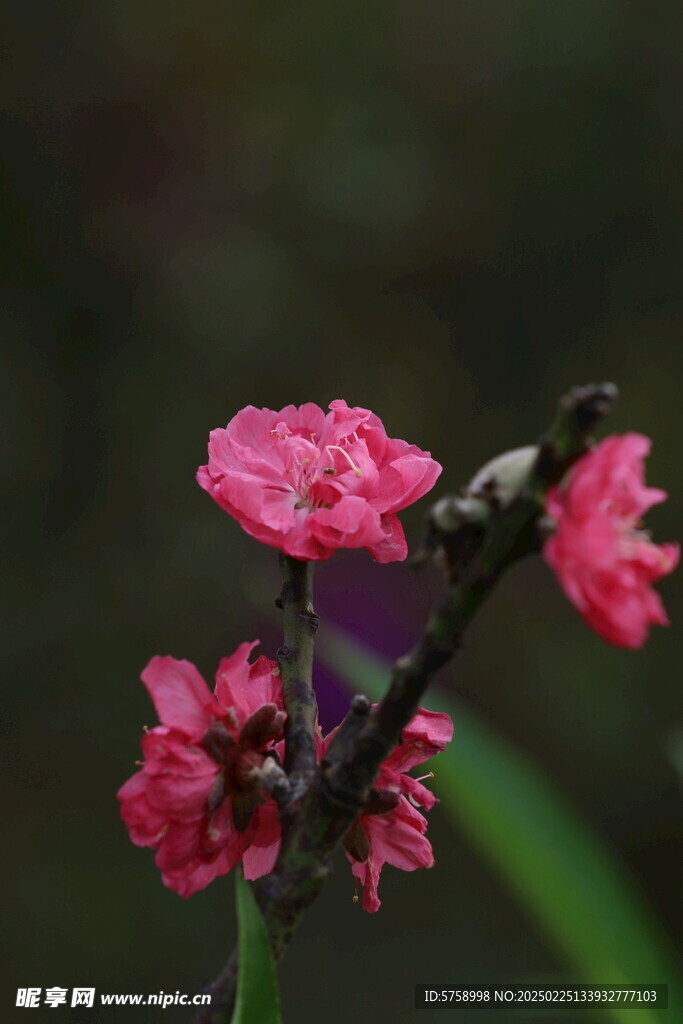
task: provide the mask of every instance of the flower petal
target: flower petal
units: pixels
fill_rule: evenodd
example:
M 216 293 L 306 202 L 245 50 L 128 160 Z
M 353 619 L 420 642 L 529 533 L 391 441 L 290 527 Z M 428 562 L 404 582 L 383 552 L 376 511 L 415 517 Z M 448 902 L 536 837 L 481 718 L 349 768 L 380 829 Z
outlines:
M 200 737 L 211 722 L 211 716 L 207 713 L 206 708 L 212 700 L 212 696 L 205 682 L 194 665 L 184 660 L 178 660 L 169 656 L 156 656 L 150 660 L 141 677 L 151 697 L 161 722 L 182 730 L 191 736 Z
M 402 732 L 401 742 L 396 746 L 384 763 L 384 767 L 394 772 L 405 772 L 417 765 L 422 763 L 443 750 L 453 737 L 453 723 L 449 715 L 420 708 L 409 724 Z
M 264 656 L 259 657 L 253 664 L 249 664 L 248 659 L 251 652 L 258 644 L 259 640 L 241 644 L 232 655 L 221 660 L 216 676 L 216 698 L 227 708 L 234 708 L 240 729 L 250 716 L 265 704 L 275 704 L 278 709 L 283 709 L 282 681 L 277 664 Z

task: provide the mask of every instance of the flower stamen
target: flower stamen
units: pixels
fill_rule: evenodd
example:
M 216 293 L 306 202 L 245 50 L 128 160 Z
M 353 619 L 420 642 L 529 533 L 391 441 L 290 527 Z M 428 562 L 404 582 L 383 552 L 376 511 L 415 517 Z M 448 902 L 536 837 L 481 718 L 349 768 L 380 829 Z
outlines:
M 340 452 L 348 462 L 356 476 L 361 477 L 362 473 L 361 469 L 355 464 L 345 449 L 338 445 L 326 445 L 325 449 L 328 453 L 335 450 Z

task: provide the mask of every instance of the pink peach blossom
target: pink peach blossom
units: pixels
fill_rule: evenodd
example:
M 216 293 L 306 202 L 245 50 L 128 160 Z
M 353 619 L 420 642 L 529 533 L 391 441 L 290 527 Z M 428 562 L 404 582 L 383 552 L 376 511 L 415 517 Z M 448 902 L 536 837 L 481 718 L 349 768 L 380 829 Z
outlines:
M 562 589 L 590 627 L 604 639 L 618 647 L 637 648 L 645 644 L 651 624 L 667 625 L 668 621 L 661 599 L 650 585 L 675 569 L 680 550 L 676 544 L 654 545 L 641 525 L 641 516 L 653 505 L 666 499 L 666 492 L 644 486 L 644 460 L 650 451 L 651 441 L 637 432 L 606 438 L 577 462 L 564 483 L 551 489 L 547 495 L 546 510 L 556 526 L 543 548 L 544 558 L 555 571 Z
M 279 756 L 275 743 L 282 738 L 284 719 L 281 679 L 275 663 L 262 656 L 250 665 L 247 658 L 257 642 L 241 644 L 231 656 L 220 661 L 213 695 L 193 664 L 170 657 L 154 657 L 141 675 L 162 723 L 143 734 L 143 766 L 118 791 L 122 816 L 134 844 L 157 849 L 155 861 L 161 871 L 163 883 L 185 897 L 205 887 L 213 879 L 228 872 L 242 859 L 246 879 L 254 879 L 271 871 L 279 850 L 280 830 L 275 804 L 257 785 L 250 773 L 268 757 Z
M 375 786 L 376 802 L 367 807 L 343 839 L 347 857 L 352 866 L 352 873 L 363 885 L 363 909 L 375 913 L 381 905 L 377 892 L 381 869 L 385 863 L 406 871 L 433 866 L 434 860 L 431 844 L 426 837 L 427 821 L 417 808 L 431 809 L 436 801 L 435 796 L 417 779 L 405 773 L 444 749 L 453 736 L 453 725 L 449 715 L 420 709 L 403 732 L 401 741 L 384 762 Z M 327 747 L 333 734 L 324 741 Z
M 396 514 L 430 491 L 442 467 L 418 447 L 388 437 L 380 419 L 367 409 L 349 407 L 343 400 L 332 401 L 327 414 L 315 404 L 288 406 L 278 412 L 249 406 L 239 412 L 226 427 L 210 433 L 208 464 L 199 468 L 196 480 L 251 536 L 300 560 L 325 560 L 338 548 L 366 548 L 379 563 L 401 560 L 408 554 L 403 530 Z

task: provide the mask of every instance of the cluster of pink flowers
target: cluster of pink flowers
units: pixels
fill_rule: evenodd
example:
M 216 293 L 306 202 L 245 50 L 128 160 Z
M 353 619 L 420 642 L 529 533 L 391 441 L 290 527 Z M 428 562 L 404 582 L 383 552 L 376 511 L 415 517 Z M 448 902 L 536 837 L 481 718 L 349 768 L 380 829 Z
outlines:
M 561 486 L 551 489 L 547 498 L 546 509 L 554 524 L 552 533 L 544 547 L 544 557 L 555 572 L 562 588 L 589 626 L 610 643 L 624 648 L 639 648 L 645 643 L 651 624 L 667 625 L 668 621 L 661 599 L 650 585 L 674 570 L 679 558 L 679 547 L 673 544 L 655 545 L 644 531 L 641 518 L 650 507 L 666 499 L 666 492 L 644 485 L 644 460 L 650 449 L 650 439 L 635 433 L 607 438 L 579 460 Z
M 156 860 L 165 884 L 187 898 L 242 861 L 246 878 L 253 879 L 271 871 L 279 850 L 280 832 L 275 803 L 258 784 L 258 772 L 267 757 L 281 758 L 284 720 L 282 687 L 277 664 L 262 656 L 250 665 L 247 658 L 256 643 L 242 643 L 231 656 L 220 661 L 213 695 L 193 664 L 170 657 L 154 657 L 141 675 L 162 724 L 146 732 L 141 742 L 145 759 L 141 768 L 118 791 L 122 815 L 133 843 L 157 849 Z
M 141 675 L 163 723 L 144 734 L 142 768 L 118 790 L 122 815 L 133 843 L 154 848 L 164 884 L 187 897 L 242 862 L 246 879 L 254 879 L 271 871 L 280 847 L 280 827 L 275 804 L 264 789 L 260 772 L 267 757 L 282 763 L 284 712 L 281 683 L 276 664 L 263 657 L 250 666 L 247 658 L 255 644 L 242 644 L 232 656 L 220 662 L 213 696 L 193 664 L 171 658 L 154 658 Z M 289 406 L 277 412 L 247 406 L 225 428 L 211 432 L 208 464 L 197 471 L 198 482 L 249 534 L 299 560 L 326 560 L 337 548 L 365 548 L 379 563 L 400 560 L 408 555 L 405 537 L 396 513 L 422 497 L 434 484 L 442 467 L 417 447 L 389 437 L 377 415 L 334 400 L 327 415 L 317 405 Z M 383 768 L 379 783 L 389 795 L 383 807 L 368 808 L 355 828 L 366 836 L 361 857 L 357 848 L 353 871 L 365 883 L 365 909 L 376 910 L 378 876 L 384 862 L 409 870 L 433 864 L 432 848 L 425 836 L 426 822 L 416 806 L 431 807 L 436 799 L 418 781 L 403 773 L 444 747 L 453 732 L 448 716 L 420 712 Z M 318 737 L 320 752 L 326 741 Z
M 275 804 L 261 785 L 259 771 L 268 757 L 282 762 L 284 714 L 280 676 L 276 664 L 262 656 L 250 665 L 247 658 L 256 643 L 244 643 L 218 666 L 214 695 L 191 662 L 155 656 L 141 675 L 162 723 L 145 733 L 141 742 L 145 758 L 140 769 L 118 791 L 122 815 L 133 843 L 157 849 L 156 862 L 165 884 L 186 898 L 242 862 L 245 877 L 251 881 L 271 871 L 280 848 L 280 825 Z M 403 739 L 384 763 L 377 785 L 382 788 L 383 805 L 368 807 L 354 829 L 363 833 L 362 850 L 347 843 L 354 874 L 364 883 L 364 909 L 378 910 L 377 885 L 384 862 L 406 870 L 433 865 L 432 848 L 425 836 L 427 824 L 416 805 L 431 808 L 436 798 L 417 780 L 404 773 L 444 748 L 454 730 L 448 715 L 420 710 L 403 734 Z M 317 739 L 321 754 L 331 737 Z
M 363 908 L 371 913 L 377 911 L 381 905 L 377 893 L 381 869 L 385 863 L 406 871 L 432 867 L 434 863 L 432 847 L 426 836 L 427 822 L 417 807 L 430 810 L 438 799 L 417 779 L 407 774 L 410 769 L 443 751 L 453 737 L 453 723 L 447 714 L 419 709 L 412 721 L 403 731 L 401 741 L 383 763 L 375 787 L 376 799 L 367 806 L 344 839 L 346 854 L 352 865 L 352 873 L 363 885 Z M 325 741 L 325 749 L 333 737 L 331 733 Z
M 280 826 L 276 805 L 264 787 L 264 767 L 269 759 L 283 765 L 285 711 L 278 665 L 264 657 L 248 663 L 254 643 L 244 643 L 219 665 L 213 694 L 192 663 L 155 656 L 141 675 L 162 723 L 144 734 L 142 768 L 118 790 L 122 815 L 134 844 L 154 848 L 164 884 L 187 897 L 241 862 L 248 880 L 272 871 L 280 847 Z M 406 541 L 397 514 L 431 489 L 442 469 L 428 454 L 403 441 L 389 438 L 379 418 L 369 411 L 334 400 L 326 413 L 313 403 L 274 411 L 247 407 L 210 436 L 208 464 L 198 469 L 197 481 L 249 534 L 299 560 L 326 560 L 337 548 L 365 548 L 381 563 L 406 558 Z M 662 602 L 650 585 L 675 568 L 679 553 L 676 545 L 655 546 L 643 531 L 640 516 L 667 495 L 644 485 L 643 463 L 650 441 L 636 433 L 607 439 L 578 461 L 566 479 L 548 493 L 546 510 L 553 524 L 543 555 L 587 623 L 606 640 L 623 647 L 641 647 L 651 624 L 667 622 Z M 363 884 L 363 908 L 372 912 L 379 908 L 378 881 L 385 862 L 406 871 L 433 866 L 433 851 L 426 835 L 427 822 L 419 808 L 430 810 L 437 798 L 408 771 L 444 749 L 454 733 L 449 716 L 420 709 L 383 765 L 370 801 L 343 841 L 353 874 Z M 332 739 L 316 736 L 321 757 Z

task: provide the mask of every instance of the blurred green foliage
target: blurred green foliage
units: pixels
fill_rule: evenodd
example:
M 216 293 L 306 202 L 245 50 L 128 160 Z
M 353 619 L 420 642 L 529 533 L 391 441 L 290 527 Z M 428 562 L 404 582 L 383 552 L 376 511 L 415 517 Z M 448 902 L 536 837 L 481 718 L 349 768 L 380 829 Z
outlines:
M 238 924 L 239 970 L 236 999 L 231 1024 L 281 1024 L 277 979 L 264 922 L 248 883 L 244 880 L 241 868 L 238 868 L 235 879 Z
M 493 733 L 460 703 L 434 692 L 426 702 L 434 710 L 447 712 L 456 726 L 453 742 L 430 765 L 438 776 L 435 786 L 446 812 L 515 893 L 566 961 L 585 983 L 609 978 L 625 987 L 642 982 L 645 977 L 666 979 L 671 993 L 668 1006 L 676 1018 L 681 1012 L 681 982 L 674 952 L 666 946 L 619 863 L 611 858 L 541 772 L 518 752 Z M 352 691 L 365 693 L 373 700 L 382 699 L 392 666 L 339 630 L 328 636 L 321 650 L 323 659 L 338 672 Z M 629 1024 L 633 1010 L 615 1004 L 605 1007 L 610 1017 L 619 1024 Z M 646 1009 L 638 1011 L 640 1022 L 655 1022 L 658 1012 Z

